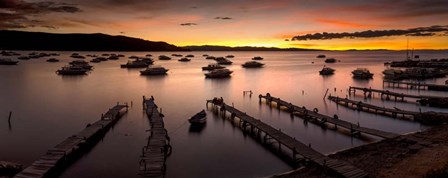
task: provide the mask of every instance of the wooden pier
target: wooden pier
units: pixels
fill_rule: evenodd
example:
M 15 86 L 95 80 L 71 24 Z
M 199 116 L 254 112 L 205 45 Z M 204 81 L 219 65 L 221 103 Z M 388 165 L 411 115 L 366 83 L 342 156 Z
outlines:
M 208 100 L 206 104 L 212 103 L 214 108 L 220 106 L 220 110 L 225 117 L 226 111 L 231 113 L 231 119 L 239 118 L 239 126 L 242 130 L 251 134 L 255 137 L 263 138 L 265 144 L 269 144 L 267 140 L 274 140 L 278 145 L 279 151 L 283 146 L 291 150 L 293 159 L 294 160 L 300 159 L 312 162 L 326 170 L 329 170 L 340 176 L 350 178 L 361 178 L 366 177 L 369 175 L 362 170 L 359 169 L 347 162 L 335 159 L 330 158 L 316 151 L 310 147 L 304 144 L 279 130 L 274 128 L 267 124 L 246 114 L 239 110 L 222 102 L 213 102 L 213 100 Z
M 151 99 L 147 99 L 143 96 L 143 101 L 144 107 L 150 123 L 150 135 L 147 143 L 142 149 L 142 155 L 140 161 L 140 170 L 139 175 L 147 177 L 164 177 L 166 169 L 166 159 L 171 153 L 170 139 L 167 131 L 164 127 L 164 123 L 163 119 L 164 115 L 158 111 L 158 106 L 154 103 L 154 99 L 151 95 Z
M 393 88 L 403 88 L 408 89 L 423 90 L 442 91 L 448 91 L 448 85 L 447 85 L 427 84 L 418 82 L 405 82 L 389 80 L 383 80 L 383 86 L 385 86 Z
M 377 93 L 379 94 L 381 99 L 391 100 L 391 98 L 394 98 L 395 101 L 405 101 L 405 98 L 411 98 L 419 100 L 424 99 L 444 99 L 445 97 L 432 96 L 418 95 L 414 95 L 399 93 L 393 92 L 386 90 L 382 90 L 369 88 L 353 87 L 349 87 L 349 95 L 353 94 L 354 95 L 355 95 L 357 90 L 362 91 L 364 96 L 364 97 L 369 98 L 373 97 L 373 93 Z
M 54 147 L 50 149 L 42 156 L 30 166 L 26 168 L 15 176 L 17 178 L 32 178 L 53 177 L 57 177 L 69 163 L 73 162 L 88 150 L 93 147 L 122 116 L 128 110 L 128 105 L 121 105 L 117 103 L 117 105 L 110 109 L 104 114 L 103 113 L 101 119 L 94 123 L 88 124 L 86 128 L 80 132 L 74 135 L 69 137 Z
M 266 100 L 268 104 L 275 102 L 277 103 L 277 107 L 279 110 L 281 106 L 288 108 L 288 112 L 290 112 L 292 117 L 295 113 L 307 121 L 309 121 L 320 125 L 324 125 L 328 123 L 333 124 L 336 128 L 340 127 L 348 129 L 352 135 L 359 135 L 363 133 L 383 138 L 394 138 L 400 135 L 393 133 L 379 130 L 370 128 L 362 127 L 358 124 L 355 124 L 339 119 L 337 115 L 334 115 L 334 117 L 327 116 L 319 113 L 317 108 L 312 109 L 314 110 L 309 110 L 304 107 L 300 107 L 293 104 L 285 101 L 278 98 L 272 97 L 269 93 L 265 96 L 259 95 L 260 103 L 262 98 Z

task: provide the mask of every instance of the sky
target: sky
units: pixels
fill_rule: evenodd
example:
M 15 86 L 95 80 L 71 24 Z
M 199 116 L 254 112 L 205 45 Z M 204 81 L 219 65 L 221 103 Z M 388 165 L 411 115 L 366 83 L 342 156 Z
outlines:
M 258 46 L 288 48 L 306 48 L 336 50 L 359 49 L 384 49 L 399 50 L 406 49 L 409 41 L 409 48 L 420 49 L 448 49 L 448 0 L 374 0 L 370 1 L 350 0 L 335 0 L 329 1 L 317 0 L 189 0 L 69 0 L 0 0 L 0 29 L 57 33 L 101 33 L 134 37 L 152 41 L 164 41 L 178 46 L 199 45 L 248 46 Z

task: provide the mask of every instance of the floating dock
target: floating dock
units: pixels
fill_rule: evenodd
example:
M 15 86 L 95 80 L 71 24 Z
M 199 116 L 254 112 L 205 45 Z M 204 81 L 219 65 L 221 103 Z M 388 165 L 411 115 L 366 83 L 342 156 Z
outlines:
M 385 86 L 393 88 L 403 88 L 408 89 L 423 90 L 442 91 L 448 91 L 448 85 L 447 85 L 427 84 L 418 82 L 405 82 L 389 80 L 383 80 L 383 86 Z
M 394 98 L 395 101 L 405 101 L 405 98 L 410 98 L 419 100 L 424 99 L 444 99 L 445 97 L 432 96 L 418 95 L 414 95 L 399 93 L 393 92 L 386 90 L 381 90 L 368 88 L 354 87 L 349 87 L 349 95 L 353 94 L 354 95 L 355 95 L 357 90 L 362 91 L 364 96 L 364 97 L 369 98 L 373 97 L 372 93 L 377 93 L 379 94 L 381 99 L 391 100 L 391 98 Z
M 151 96 L 151 98 L 147 99 L 143 97 L 144 108 L 148 117 L 150 125 L 150 135 L 147 144 L 143 147 L 142 151 L 142 155 L 140 161 L 140 170 L 139 175 L 147 177 L 164 177 L 166 169 L 166 159 L 171 153 L 170 139 L 167 131 L 164 127 L 164 123 L 163 119 L 164 115 L 158 111 L 158 107 L 154 101 L 154 97 Z
M 267 124 L 246 114 L 239 110 L 222 102 L 219 103 L 212 100 L 207 100 L 207 104 L 212 103 L 214 107 L 219 106 L 221 111 L 225 115 L 226 111 L 231 113 L 231 119 L 239 118 L 240 122 L 239 123 L 240 128 L 256 137 L 263 137 L 264 143 L 268 145 L 268 140 L 275 140 L 278 144 L 279 151 L 283 146 L 291 150 L 292 154 L 293 160 L 297 160 L 297 156 L 301 156 L 304 160 L 312 162 L 316 164 L 325 169 L 328 169 L 341 176 L 349 178 L 361 178 L 366 177 L 369 175 L 362 170 L 359 169 L 347 162 L 335 159 L 330 158 L 316 151 L 310 147 L 304 144 L 279 130 L 274 128 Z
M 277 103 L 278 110 L 282 106 L 286 107 L 291 114 L 291 115 L 298 114 L 302 118 L 308 121 L 312 121 L 312 122 L 320 125 L 324 125 L 327 123 L 333 124 L 336 128 L 341 127 L 350 130 L 352 135 L 359 135 L 363 133 L 383 138 L 394 138 L 400 135 L 393 133 L 359 126 L 359 124 L 355 124 L 339 119 L 336 114 L 332 117 L 321 114 L 319 114 L 317 108 L 313 109 L 313 111 L 309 110 L 304 107 L 300 107 L 293 104 L 285 101 L 278 98 L 272 97 L 269 93 L 265 96 L 259 95 L 260 103 L 263 97 L 270 105 L 273 101 Z
M 128 105 L 122 105 L 118 104 L 103 114 L 100 120 L 92 124 L 88 124 L 86 128 L 80 132 L 74 135 L 69 137 L 54 147 L 50 149 L 42 156 L 30 166 L 26 168 L 15 176 L 17 178 L 31 178 L 54 177 L 61 173 L 66 166 L 78 158 L 88 150 L 93 147 L 122 116 L 128 109 Z

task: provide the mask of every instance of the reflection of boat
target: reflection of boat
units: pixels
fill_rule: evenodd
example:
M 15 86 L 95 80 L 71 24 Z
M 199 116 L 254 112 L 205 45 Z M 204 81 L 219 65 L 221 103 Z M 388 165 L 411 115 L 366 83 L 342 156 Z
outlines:
M 165 68 L 160 66 L 152 66 L 142 71 L 140 71 L 141 75 L 165 75 L 168 70 L 168 69 Z
M 205 76 L 208 78 L 221 78 L 230 77 L 230 74 L 234 72 L 227 69 L 215 69 L 208 73 L 205 73 Z
M 255 56 L 257 57 L 253 57 L 252 60 L 263 60 L 263 58 L 259 56 Z
M 160 55 L 159 58 L 159 60 L 171 60 L 171 58 L 167 56 L 164 55 Z
M 202 66 L 202 70 L 208 70 L 221 69 L 225 68 L 225 67 L 218 64 L 208 64 L 207 66 L 203 67 Z
M 205 123 L 206 121 L 206 114 L 205 110 L 203 110 L 193 116 L 188 120 L 191 124 Z
M 320 54 L 322 55 L 317 55 L 317 58 L 325 58 L 327 56 Z
M 10 59 L 0 59 L 0 65 L 15 65 L 20 61 L 14 61 Z
M 320 75 L 330 75 L 334 74 L 335 69 L 329 68 L 331 67 L 325 67 L 325 65 L 321 71 L 319 71 Z
M 334 58 L 327 58 L 325 61 L 325 63 L 335 63 L 336 61 L 336 59 Z
M 45 61 L 50 62 L 58 62 L 61 61 L 55 58 L 51 58 Z
M 367 68 L 357 68 L 356 70 L 352 71 L 353 76 L 354 78 L 363 79 L 368 79 L 372 78 L 374 74 L 370 72 Z
M 177 61 L 184 62 L 188 62 L 192 60 L 186 57 L 185 57 L 180 59 Z
M 245 68 L 259 68 L 263 66 L 265 64 L 255 61 L 249 61 L 247 62 L 246 62 L 243 64 L 241 65 Z
M 82 75 L 86 74 L 88 70 L 83 68 L 79 66 L 65 66 L 55 72 L 58 74 L 63 75 Z
M 192 133 L 198 133 L 203 132 L 201 131 L 205 128 L 206 124 L 207 123 L 201 123 L 199 124 L 191 124 L 189 128 L 189 132 Z
M 121 68 L 144 68 L 148 66 L 148 65 L 150 65 L 145 62 L 141 60 L 137 59 L 138 60 L 130 61 L 129 61 L 125 64 L 121 64 Z

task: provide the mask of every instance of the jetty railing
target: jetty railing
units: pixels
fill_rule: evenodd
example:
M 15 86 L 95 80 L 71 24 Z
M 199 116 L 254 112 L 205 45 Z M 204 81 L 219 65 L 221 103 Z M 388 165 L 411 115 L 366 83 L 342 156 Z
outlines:
M 117 103 L 117 105 L 110 109 L 104 114 L 102 114 L 101 119 L 96 122 L 87 125 L 87 127 L 80 132 L 74 135 L 69 137 L 54 147 L 50 149 L 36 161 L 16 175 L 14 176 L 17 178 L 32 178 L 55 177 L 64 170 L 67 165 L 77 159 L 95 145 L 107 132 L 121 117 L 124 113 L 128 111 L 128 106 L 126 102 L 123 106 Z
M 385 86 L 393 88 L 403 88 L 408 89 L 423 90 L 442 91 L 448 91 L 448 85 L 447 85 L 427 84 L 418 82 L 407 82 L 388 80 L 383 80 L 383 86 Z
M 293 160 L 297 160 L 297 156 L 300 156 L 307 161 L 312 162 L 321 167 L 330 170 L 339 175 L 344 177 L 351 178 L 359 178 L 366 177 L 369 175 L 362 170 L 354 166 L 347 162 L 340 160 L 330 158 L 316 151 L 310 147 L 304 144 L 279 130 L 274 128 L 258 119 L 256 119 L 237 109 L 232 106 L 228 105 L 221 101 L 216 103 L 216 100 L 207 100 L 207 107 L 210 102 L 214 107 L 220 107 L 219 111 L 220 110 L 224 116 L 226 112 L 230 112 L 232 121 L 236 118 L 239 118 L 239 126 L 242 130 L 251 134 L 256 137 L 262 137 L 265 144 L 268 144 L 268 140 L 275 140 L 278 144 L 279 151 L 283 146 L 291 150 L 292 154 Z
M 351 94 L 355 95 L 357 90 L 362 91 L 364 96 L 364 97 L 369 98 L 373 97 L 372 93 L 377 93 L 379 94 L 381 99 L 391 100 L 391 98 L 394 98 L 395 101 L 405 101 L 405 98 L 422 99 L 443 99 L 446 97 L 433 96 L 417 95 L 413 95 L 401 93 L 392 92 L 387 90 L 382 90 L 369 88 L 355 87 L 351 87 L 350 85 L 349 90 L 349 95 L 351 95 Z

